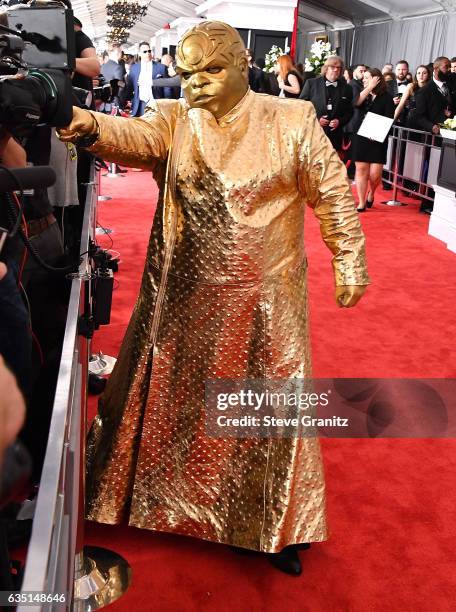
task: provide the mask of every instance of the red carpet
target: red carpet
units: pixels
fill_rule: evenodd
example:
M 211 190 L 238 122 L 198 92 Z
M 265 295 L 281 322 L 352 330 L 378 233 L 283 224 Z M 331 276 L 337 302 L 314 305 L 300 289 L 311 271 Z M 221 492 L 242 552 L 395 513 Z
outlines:
M 263 558 L 238 556 L 224 547 L 192 539 L 122 527 L 113 527 L 87 523 L 87 543 L 111 548 L 125 557 L 132 566 L 133 578 L 128 593 L 109 608 L 114 611 L 223 611 L 227 610 L 324 612 L 407 611 L 452 610 L 456 581 L 454 566 L 456 534 L 456 440 L 334 440 L 322 440 L 327 477 L 330 540 L 301 553 L 304 571 L 300 578 L 291 578 L 275 570 Z M 454 340 L 456 333 L 454 272 L 456 257 L 440 242 L 426 235 L 429 217 L 419 214 L 417 202 L 402 208 L 390 208 L 378 203 L 387 194 L 379 194 L 374 208 L 360 217 L 368 240 L 368 260 L 372 284 L 362 302 L 353 310 L 338 309 L 334 301 L 329 252 L 320 239 L 318 225 L 308 209 L 306 241 L 309 260 L 314 369 L 316 377 L 455 377 Z M 114 248 L 122 254 L 114 298 L 112 324 L 96 333 L 93 349 L 116 355 L 138 291 L 157 190 L 149 173 L 128 173 L 127 178 L 103 180 L 103 191 L 114 199 L 100 205 L 99 222 L 113 229 Z M 108 247 L 108 237 L 102 237 L 99 242 Z M 91 400 L 91 415 L 95 409 L 96 399 Z

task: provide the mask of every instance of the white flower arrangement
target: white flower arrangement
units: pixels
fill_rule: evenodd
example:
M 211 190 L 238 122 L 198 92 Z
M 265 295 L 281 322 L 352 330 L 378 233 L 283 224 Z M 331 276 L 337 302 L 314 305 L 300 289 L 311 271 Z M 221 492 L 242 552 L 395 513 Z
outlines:
M 456 117 L 454 118 L 450 118 L 446 119 L 442 125 L 443 128 L 450 130 L 456 130 Z
M 331 48 L 331 43 L 321 41 L 317 41 L 312 44 L 309 57 L 305 59 L 305 64 L 304 68 L 306 72 L 314 72 L 315 74 L 319 74 L 323 65 L 324 65 L 326 58 L 333 55 L 336 55 L 336 51 Z
M 280 56 L 285 54 L 283 50 L 276 45 L 272 45 L 271 49 L 265 56 L 265 71 L 270 73 L 274 72 L 274 69 L 278 59 Z

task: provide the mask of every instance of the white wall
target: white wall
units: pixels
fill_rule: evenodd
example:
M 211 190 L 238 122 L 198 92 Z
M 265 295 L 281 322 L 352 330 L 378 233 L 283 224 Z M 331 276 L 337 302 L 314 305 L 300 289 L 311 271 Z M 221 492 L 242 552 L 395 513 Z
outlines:
M 209 20 L 218 20 L 223 21 L 236 28 L 278 31 L 292 31 L 294 22 L 294 11 L 296 4 L 296 0 L 232 0 L 228 1 L 218 0 L 209 0 L 195 9 L 196 13 L 204 17 Z
M 162 29 L 157 31 L 155 35 L 151 40 L 151 44 L 154 48 L 157 55 L 160 56 L 163 48 L 167 48 L 169 50 L 170 45 L 177 45 L 178 39 L 177 31 L 172 29 Z
M 171 45 L 177 46 L 177 44 L 185 32 L 192 27 L 203 20 L 198 17 L 194 18 L 190 17 L 181 17 L 170 23 L 170 29 L 162 29 L 156 32 L 155 36 L 151 40 L 151 44 L 154 48 L 157 54 L 160 55 L 163 48 L 170 48 Z

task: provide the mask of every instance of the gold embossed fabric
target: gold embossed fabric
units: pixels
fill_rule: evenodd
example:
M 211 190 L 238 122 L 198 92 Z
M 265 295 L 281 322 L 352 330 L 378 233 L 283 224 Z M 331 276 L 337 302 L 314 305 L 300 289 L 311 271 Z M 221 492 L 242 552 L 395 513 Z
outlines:
M 305 203 L 309 203 L 320 220 L 322 236 L 332 253 L 337 285 L 368 284 L 364 253 L 364 240 L 344 167 L 317 122 L 311 103 L 256 94 L 249 91 L 239 105 L 219 121 L 203 109 L 189 109 L 180 101 L 160 101 L 140 119 L 127 120 L 97 115 L 101 139 L 91 148 L 106 159 L 154 169 L 160 191 L 140 294 L 120 354 L 88 437 L 86 518 L 112 524 L 125 520 L 137 527 L 182 534 L 266 552 L 277 552 L 288 544 L 326 540 L 324 477 L 318 439 L 215 439 L 204 435 L 205 381 L 209 379 L 307 378 L 311 376 L 305 255 L 303 237 Z

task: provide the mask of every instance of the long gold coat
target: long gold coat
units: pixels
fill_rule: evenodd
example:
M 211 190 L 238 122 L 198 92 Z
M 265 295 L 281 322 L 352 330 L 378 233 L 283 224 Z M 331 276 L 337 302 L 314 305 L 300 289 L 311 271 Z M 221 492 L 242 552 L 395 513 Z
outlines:
M 326 540 L 324 481 L 319 441 L 311 438 L 285 439 L 213 439 L 204 434 L 204 384 L 207 379 L 291 378 L 311 376 L 306 277 L 307 264 L 303 240 L 305 202 L 312 207 L 319 220 L 323 239 L 332 252 L 336 285 L 368 285 L 364 251 L 364 240 L 344 167 L 317 122 L 312 104 L 297 100 L 283 99 L 248 92 L 238 105 L 218 122 L 208 111 L 188 108 L 182 101 L 160 101 L 140 119 L 119 119 L 96 114 L 101 137 L 91 149 L 106 160 L 153 169 L 160 191 L 140 294 L 115 367 L 88 437 L 87 490 L 86 518 L 113 524 L 128 518 L 131 526 L 176 533 L 272 553 L 292 543 Z

